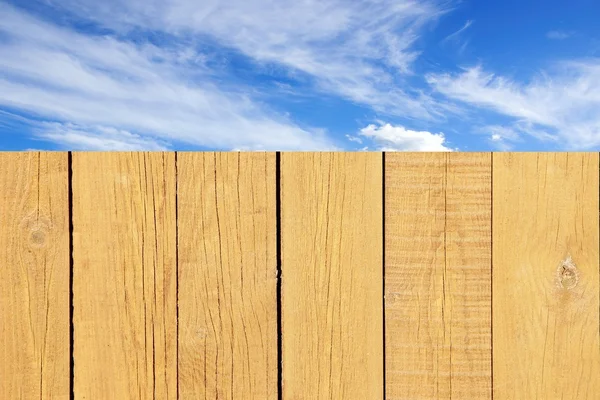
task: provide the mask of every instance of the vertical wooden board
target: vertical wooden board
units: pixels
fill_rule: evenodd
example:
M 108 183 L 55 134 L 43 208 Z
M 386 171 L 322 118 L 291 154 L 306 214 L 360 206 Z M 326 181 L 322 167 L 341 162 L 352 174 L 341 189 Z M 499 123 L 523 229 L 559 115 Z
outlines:
M 599 305 L 598 211 L 599 183 L 597 153 L 532 153 L 528 154 L 498 153 L 493 156 L 493 345 L 494 399 L 596 399 L 600 390 Z
M 491 153 L 447 153 L 446 192 L 446 207 L 444 291 L 443 317 L 445 333 L 444 346 L 449 346 L 450 398 L 470 400 L 481 399 L 492 399 L 492 372 L 491 323 L 492 301 L 491 296 L 492 240 L 491 217 L 492 189 L 491 176 L 492 172 Z
M 176 309 L 176 228 L 175 153 L 74 153 L 72 157 L 73 223 L 74 387 L 75 398 L 82 399 L 110 398 L 173 399 L 177 398 L 176 341 L 177 318 Z
M 277 243 L 276 202 L 276 157 L 274 153 L 178 153 L 178 167 L 179 318 L 179 399 L 277 399 Z
M 445 185 L 446 155 L 442 153 L 386 153 L 385 176 L 385 290 L 386 399 L 418 399 L 449 398 L 450 393 L 449 370 L 449 349 L 444 347 L 444 277 L 445 255 L 444 239 L 445 225 Z
M 382 183 L 382 153 L 282 153 L 281 161 L 282 330 L 283 399 L 383 399 L 383 345 L 382 264 L 383 258 Z
M 441 398 L 486 399 L 491 396 L 491 154 L 476 154 L 388 153 L 386 157 L 385 230 L 386 234 L 385 287 L 386 343 L 386 390 L 388 399 L 418 399 Z
M 24 153 L 0 153 L 0 399 L 68 399 L 70 395 L 70 377 L 69 277 L 70 272 L 69 255 L 68 162 L 68 153 L 28 152 Z

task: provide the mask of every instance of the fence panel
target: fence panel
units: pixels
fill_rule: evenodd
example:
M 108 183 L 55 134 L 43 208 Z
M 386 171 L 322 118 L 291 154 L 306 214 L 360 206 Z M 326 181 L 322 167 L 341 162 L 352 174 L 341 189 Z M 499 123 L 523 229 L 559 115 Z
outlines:
M 74 153 L 72 157 L 73 223 L 74 393 L 76 399 L 175 399 L 177 395 L 176 342 L 176 230 L 175 207 L 175 153 Z
M 382 289 L 383 236 L 382 211 L 382 155 L 377 153 L 283 153 L 281 157 L 281 200 L 283 395 L 283 399 L 383 399 L 383 330 Z
M 179 399 L 277 399 L 278 374 L 277 333 L 277 304 L 276 153 L 238 153 L 178 153 L 177 166 L 178 178 L 179 318 Z
M 547 399 L 594 399 L 600 392 L 599 298 L 598 218 L 599 204 L 598 153 L 498 153 L 494 155 L 493 180 L 493 329 L 494 399 L 540 398 Z
M 27 152 L 23 153 L 0 153 L 0 399 L 68 399 L 70 394 L 70 346 L 69 287 L 70 267 L 69 241 L 68 166 L 68 153 Z
M 595 399 L 600 391 L 600 358 L 599 153 L 297 153 L 63 153 L 0 153 L 0 360 L 0 398 L 32 398 L 121 399 L 345 399 L 505 399 L 534 398 Z
M 386 157 L 386 217 L 385 221 L 386 237 L 385 294 L 386 310 L 386 384 L 388 399 L 433 398 L 488 399 L 491 395 L 491 153 L 452 154 L 402 153 L 388 153 Z

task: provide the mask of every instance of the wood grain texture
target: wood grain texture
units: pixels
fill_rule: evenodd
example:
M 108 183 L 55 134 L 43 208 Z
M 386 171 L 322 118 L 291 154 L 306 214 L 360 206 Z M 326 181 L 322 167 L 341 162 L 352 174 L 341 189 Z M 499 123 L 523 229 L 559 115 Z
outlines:
M 282 268 L 283 398 L 288 400 L 305 399 L 383 399 L 383 349 L 382 260 L 383 256 L 382 227 L 382 155 L 378 153 L 282 153 L 281 158 L 281 222 Z
M 385 280 L 386 398 L 390 400 L 401 399 L 417 399 L 448 398 L 450 393 L 449 376 L 449 349 L 444 346 L 445 322 L 442 313 L 444 301 L 444 281 L 445 251 L 444 245 L 445 217 L 445 180 L 446 154 L 388 153 L 386 157 L 385 174 Z
M 69 314 L 69 227 L 67 153 L 29 152 L 25 153 L 0 153 L 0 399 L 68 399 L 70 395 Z
M 276 157 L 274 153 L 178 153 L 179 287 L 179 399 L 277 399 L 277 293 L 276 180 Z
M 492 185 L 491 181 L 492 167 L 491 153 L 447 153 L 446 190 L 445 266 L 444 289 L 444 324 L 446 335 L 445 346 L 449 346 L 450 399 L 490 399 L 492 394 L 492 339 L 491 335 L 492 311 L 491 287 L 492 271 L 492 228 L 491 223 Z
M 75 399 L 175 399 L 177 395 L 176 356 L 176 277 L 175 160 L 174 153 L 74 153 L 72 157 L 73 225 L 74 387 Z
M 430 399 L 434 398 L 489 399 L 491 395 L 491 155 L 482 153 L 458 154 L 406 153 L 387 153 L 386 158 L 385 191 L 385 241 L 386 385 L 387 399 Z
M 598 153 L 534 153 L 528 154 L 496 153 L 493 162 L 493 340 L 494 399 L 597 399 L 600 392 L 599 289 L 598 227 L 599 167 Z

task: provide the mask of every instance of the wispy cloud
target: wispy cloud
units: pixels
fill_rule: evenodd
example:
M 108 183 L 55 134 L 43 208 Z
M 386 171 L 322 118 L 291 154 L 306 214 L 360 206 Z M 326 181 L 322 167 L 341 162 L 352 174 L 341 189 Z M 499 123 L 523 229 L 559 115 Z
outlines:
M 445 107 L 422 91 L 405 84 L 404 79 L 412 74 L 412 65 L 420 52 L 414 46 L 425 24 L 434 20 L 447 11 L 439 0 L 303 0 L 232 0 L 228 1 L 164 0 L 110 0 L 99 2 L 92 0 L 65 0 L 54 4 L 83 16 L 91 16 L 104 26 L 125 32 L 134 28 L 160 31 L 194 40 L 209 37 L 221 45 L 235 49 L 259 63 L 274 63 L 285 67 L 296 77 L 305 79 L 321 92 L 335 95 L 382 112 L 417 118 L 430 118 L 444 114 Z
M 225 149 L 241 146 L 252 149 L 316 149 L 331 148 L 335 145 L 324 135 L 322 130 L 302 128 L 254 100 L 244 88 L 219 87 L 204 65 L 202 55 L 177 42 L 161 47 L 145 42 L 138 43 L 122 39 L 116 35 L 100 36 L 88 35 L 43 21 L 7 4 L 0 3 L 0 35 L 5 36 L 0 43 L 0 105 L 29 112 L 47 120 L 74 125 L 50 126 L 47 134 L 37 133 L 47 138 L 67 143 L 76 141 L 95 147 L 93 138 L 104 135 L 117 144 L 116 133 L 123 139 L 125 131 L 134 135 L 123 142 L 127 146 L 150 146 L 149 138 L 162 146 L 172 140 L 194 145 Z
M 575 32 L 569 31 L 560 31 L 556 30 L 554 31 L 550 31 L 546 33 L 546 37 L 549 39 L 556 40 L 562 40 L 567 39 L 573 36 Z
M 358 144 L 384 149 L 419 150 L 451 150 L 445 135 L 434 128 L 433 132 L 410 130 L 406 121 L 427 120 L 427 128 L 466 109 L 478 114 L 478 124 L 493 147 L 506 149 L 514 147 L 524 135 L 574 149 L 584 149 L 600 145 L 600 58 L 592 58 L 561 63 L 528 81 L 498 75 L 479 65 L 454 73 L 444 73 L 448 65 L 420 58 L 427 29 L 451 8 L 448 0 L 200 0 L 34 0 L 14 7 L 0 0 L 0 107 L 23 115 L 38 138 L 52 141 L 64 147 L 99 149 L 161 149 L 173 147 L 174 143 L 214 149 L 331 149 Z M 283 96 L 300 104 L 318 96 L 364 106 L 378 118 L 403 122 L 401 126 L 382 122 L 362 128 L 359 133 L 334 141 L 323 127 L 302 124 L 283 111 L 273 99 Z M 466 48 L 474 20 L 470 19 L 440 41 L 461 52 Z M 548 39 L 561 40 L 574 36 L 576 32 L 555 30 L 546 34 Z M 488 109 L 505 118 L 506 126 L 485 120 Z M 35 13 L 38 8 L 57 18 L 53 22 Z M 425 61 L 439 72 L 424 76 Z
M 514 149 L 514 144 L 521 141 L 520 134 L 517 130 L 509 126 L 495 125 L 491 125 L 480 128 L 480 132 L 488 136 L 488 140 L 492 147 L 498 150 L 507 151 Z
M 600 107 L 600 59 L 595 58 L 578 61 L 564 62 L 557 65 L 553 69 L 540 73 L 538 77 L 527 83 L 523 83 L 485 71 L 480 66 L 469 68 L 458 74 L 432 74 L 427 77 L 428 82 L 439 92 L 451 98 L 474 106 L 488 108 L 513 119 L 514 123 L 512 127 L 518 131 L 542 141 L 553 141 L 572 149 L 584 149 L 600 146 L 600 115 L 597 111 Z
M 95 126 L 80 126 L 70 123 L 44 123 L 37 126 L 35 136 L 40 139 L 49 140 L 56 143 L 61 147 L 66 149 L 81 150 L 120 151 L 138 151 L 142 150 L 153 151 L 161 151 L 168 150 L 169 146 L 158 139 L 148 137 L 144 137 L 124 130 L 120 130 L 111 127 Z
M 358 144 L 362 144 L 363 142 L 363 140 L 359 137 L 352 135 L 347 135 L 349 134 L 345 135 L 347 139 L 351 142 L 353 142 Z
M 369 139 L 374 143 L 377 150 L 390 151 L 453 151 L 447 145 L 445 137 L 443 133 L 436 134 L 426 131 L 414 131 L 401 126 L 397 126 L 386 123 L 380 123 L 377 125 L 371 124 L 361 129 L 358 135 Z
M 467 20 L 463 26 L 459 29 L 451 34 L 445 37 L 442 41 L 442 43 L 443 43 L 456 40 L 459 36 L 473 25 L 474 21 L 472 20 Z

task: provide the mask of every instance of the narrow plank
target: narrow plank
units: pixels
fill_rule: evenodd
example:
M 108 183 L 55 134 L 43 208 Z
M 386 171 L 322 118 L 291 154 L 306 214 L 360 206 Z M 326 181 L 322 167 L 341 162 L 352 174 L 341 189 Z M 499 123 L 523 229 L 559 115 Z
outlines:
M 175 153 L 74 153 L 72 163 L 73 219 L 74 392 L 76 398 L 139 399 L 173 399 L 177 398 L 176 353 L 176 276 Z
M 0 153 L 0 399 L 68 399 L 70 395 L 70 369 L 69 282 L 70 270 L 69 247 L 68 170 L 68 153 L 27 152 L 23 153 Z
M 598 153 L 572 153 L 528 154 L 494 153 L 493 184 L 493 322 L 494 399 L 596 399 L 600 390 L 599 303 L 598 213 L 599 207 Z
M 446 334 L 445 346 L 449 346 L 450 399 L 492 399 L 492 350 L 491 323 L 492 301 L 491 296 L 492 280 L 492 228 L 491 224 L 492 186 L 491 179 L 492 171 L 492 153 L 447 153 L 446 192 L 445 264 L 444 293 L 444 327 Z
M 385 168 L 385 300 L 386 374 L 386 400 L 448 398 L 450 393 L 448 349 L 444 348 L 444 322 L 442 313 L 444 298 L 444 276 L 445 182 L 446 154 L 404 153 L 387 153 Z
M 386 385 L 387 399 L 428 399 L 435 398 L 490 399 L 491 392 L 491 155 L 482 153 L 458 154 L 406 153 L 388 153 L 386 157 L 385 230 L 386 234 L 385 287 L 386 341 Z
M 275 153 L 178 153 L 178 168 L 179 318 L 179 399 L 277 399 L 277 311 L 276 162 Z
M 383 349 L 382 260 L 383 256 L 382 185 L 382 153 L 283 153 L 281 157 L 281 229 L 282 263 L 283 399 L 383 399 Z

